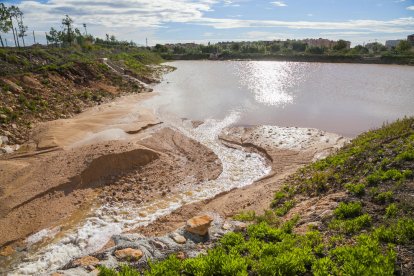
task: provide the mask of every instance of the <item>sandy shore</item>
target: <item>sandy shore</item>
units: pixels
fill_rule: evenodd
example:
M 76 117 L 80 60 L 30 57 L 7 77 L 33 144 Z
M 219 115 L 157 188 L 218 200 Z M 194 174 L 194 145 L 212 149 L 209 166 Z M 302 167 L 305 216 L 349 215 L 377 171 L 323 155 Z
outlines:
M 42 247 L 49 244 L 77 225 L 99 206 L 139 206 L 179 196 L 182 191 L 192 191 L 194 183 L 198 185 L 197 189 L 204 189 L 199 184 L 220 178 L 227 161 L 220 159 L 220 147 L 212 148 L 167 123 L 163 123 L 152 111 L 141 106 L 140 102 L 148 98 L 149 94 L 122 97 L 112 103 L 93 108 L 70 119 L 53 121 L 39 125 L 34 131 L 28 152 L 18 153 L 3 157 L 0 162 L 0 267 L 7 267 Z M 271 171 L 266 177 L 240 189 L 233 189 L 207 199 L 189 204 L 184 201 L 171 213 L 159 217 L 149 225 L 128 230 L 128 232 L 154 236 L 163 235 L 180 227 L 190 217 L 204 213 L 216 213 L 225 218 L 245 210 L 254 210 L 259 213 L 268 207 L 274 193 L 280 186 L 284 178 L 305 164 L 323 157 L 343 145 L 348 140 L 337 135 L 312 129 L 282 128 L 267 126 L 249 128 L 233 127 L 222 129 L 217 143 L 221 143 L 221 147 L 234 149 L 242 154 L 242 158 L 261 156 Z M 51 238 L 46 235 L 34 239 L 32 235 L 43 229 L 58 229 Z M 194 122 L 188 131 L 196 130 L 203 127 L 203 122 Z

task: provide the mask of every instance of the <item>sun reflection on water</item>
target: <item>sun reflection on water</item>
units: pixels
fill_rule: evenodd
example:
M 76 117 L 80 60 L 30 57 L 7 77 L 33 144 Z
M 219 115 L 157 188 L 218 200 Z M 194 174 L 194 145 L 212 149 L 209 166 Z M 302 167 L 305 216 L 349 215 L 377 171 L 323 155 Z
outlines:
M 284 62 L 252 61 L 240 63 L 236 63 L 236 73 L 238 76 L 242 85 L 248 88 L 254 95 L 256 101 L 270 106 L 278 106 L 282 107 L 288 104 L 292 104 L 295 98 L 294 89 L 303 79 L 306 74 L 307 67 L 304 63 Z

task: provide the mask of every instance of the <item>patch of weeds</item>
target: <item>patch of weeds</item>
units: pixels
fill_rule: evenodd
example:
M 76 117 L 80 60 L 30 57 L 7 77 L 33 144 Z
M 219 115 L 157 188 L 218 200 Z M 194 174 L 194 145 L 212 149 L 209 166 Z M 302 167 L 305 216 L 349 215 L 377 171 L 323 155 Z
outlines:
M 386 171 L 384 171 L 380 169 L 374 172 L 368 176 L 366 178 L 368 184 L 373 186 L 377 185 L 381 182 L 389 180 L 397 181 L 402 181 L 411 176 L 412 176 L 412 171 L 410 170 L 406 170 L 400 171 L 396 169 L 390 169 Z
M 163 275 L 173 276 L 177 275 L 177 276 L 181 275 L 182 263 L 175 255 L 170 255 L 168 258 L 160 262 L 152 263 L 154 262 L 149 261 L 149 270 L 145 272 L 145 274 L 143 275 L 150 276 L 165 276 Z M 135 275 L 130 275 L 133 276 Z
M 392 191 L 386 191 L 388 192 L 383 192 L 379 193 L 374 197 L 374 201 L 380 204 L 385 204 L 387 202 L 391 202 L 393 199 L 393 195 L 394 195 Z
M 391 218 L 396 217 L 397 213 L 398 213 L 398 209 L 396 204 L 394 203 L 389 204 L 386 208 L 385 213 L 385 217 L 387 218 Z
M 212 250 L 211 250 L 205 255 L 200 255 L 196 258 L 188 259 L 183 263 L 183 268 L 186 274 L 195 275 L 248 275 L 247 270 L 248 265 L 245 258 L 241 257 L 237 252 L 233 251 L 226 253 L 224 249 L 220 247 L 218 247 Z
M 256 220 L 258 223 L 263 222 L 265 222 L 269 224 L 270 225 L 278 225 L 279 223 L 280 222 L 278 217 L 273 210 L 265 210 L 264 214 L 259 216 L 256 216 Z
M 314 272 L 319 271 L 318 275 L 331 275 L 331 273 L 339 275 L 394 275 L 394 266 L 396 259 L 396 252 L 391 248 L 384 254 L 378 240 L 368 235 L 358 235 L 356 245 L 347 245 L 338 247 L 330 251 L 331 260 L 334 260 L 335 266 L 325 260 L 311 268 Z
M 353 234 L 358 232 L 364 228 L 369 227 L 371 224 L 372 219 L 370 215 L 368 214 L 363 214 L 363 215 L 350 219 L 342 220 L 344 219 L 334 219 L 330 222 L 329 227 L 330 228 L 341 232 L 347 234 Z
M 411 218 L 401 218 L 396 222 L 387 227 L 385 226 L 381 226 L 375 229 L 373 235 L 383 242 L 397 244 L 405 244 L 410 243 L 414 241 L 414 220 Z
M 248 211 L 242 212 L 234 216 L 233 219 L 240 221 L 254 221 L 256 217 L 256 215 L 255 211 L 251 210 L 252 211 Z
M 287 194 L 286 193 L 282 191 L 279 191 L 275 193 L 274 198 L 271 204 L 272 207 L 276 207 L 279 204 L 286 198 L 287 198 Z
M 334 211 L 336 218 L 341 219 L 345 219 L 354 218 L 362 214 L 362 204 L 359 202 L 353 202 L 347 203 L 341 202 L 337 208 Z
M 294 207 L 295 205 L 295 201 L 293 200 L 287 200 L 289 201 L 285 201 L 282 206 L 275 209 L 274 212 L 276 215 L 281 217 L 288 213 L 288 211 Z
M 365 185 L 363 184 L 356 184 L 348 183 L 350 184 L 346 184 L 345 187 L 349 193 L 353 194 L 352 195 L 360 197 L 364 195 L 365 193 Z
M 413 161 L 414 159 L 414 149 L 411 145 L 408 149 L 398 154 L 395 159 L 398 162 Z

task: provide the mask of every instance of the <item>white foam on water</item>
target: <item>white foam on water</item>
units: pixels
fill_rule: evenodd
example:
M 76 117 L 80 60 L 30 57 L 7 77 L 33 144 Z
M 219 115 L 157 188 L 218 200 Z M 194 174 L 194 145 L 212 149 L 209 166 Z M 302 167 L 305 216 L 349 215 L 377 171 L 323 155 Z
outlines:
M 218 140 L 218 136 L 222 130 L 237 121 L 239 113 L 233 112 L 223 120 L 207 120 L 197 128 L 190 127 L 190 122 L 178 123 L 171 122 L 171 127 L 178 129 L 185 135 L 198 141 L 213 151 L 219 158 L 224 169 L 217 179 L 206 181 L 202 183 L 190 183 L 193 185 L 183 185 L 184 189 L 180 194 L 171 194 L 162 199 L 138 205 L 131 204 L 125 205 L 121 203 L 102 206 L 93 211 L 91 215 L 70 232 L 66 233 L 62 239 L 41 249 L 30 256 L 16 267 L 13 275 L 41 275 L 55 271 L 64 265 L 72 259 L 87 255 L 97 251 L 105 245 L 112 236 L 134 228 L 147 225 L 158 218 L 168 214 L 186 204 L 213 197 L 219 193 L 251 184 L 256 180 L 268 174 L 271 170 L 262 156 L 252 153 L 248 154 L 242 150 L 225 147 Z

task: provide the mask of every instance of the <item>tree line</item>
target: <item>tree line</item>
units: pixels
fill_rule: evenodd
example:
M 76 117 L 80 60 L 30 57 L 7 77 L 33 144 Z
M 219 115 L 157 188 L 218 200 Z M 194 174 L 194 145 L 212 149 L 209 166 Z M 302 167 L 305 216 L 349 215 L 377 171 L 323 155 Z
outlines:
M 111 46 L 121 45 L 124 46 L 136 46 L 135 42 L 119 41 L 115 36 L 106 34 L 106 39 L 95 38 L 87 32 L 87 26 L 84 22 L 82 25 L 84 29 L 83 32 L 74 26 L 74 21 L 68 14 L 61 20 L 61 29 L 59 30 L 51 27 L 49 32 L 45 34 L 47 44 L 53 46 L 70 46 L 74 45 L 87 46 L 91 44 L 97 44 Z M 0 3 L 0 43 L 2 47 L 9 46 L 7 44 L 7 40 L 3 39 L 2 33 L 4 35 L 12 32 L 15 46 L 16 47 L 26 46 L 25 38 L 27 35 L 28 28 L 24 23 L 23 18 L 23 12 L 18 7 L 13 5 L 8 7 L 2 3 Z M 34 43 L 36 43 L 36 39 L 33 30 Z
M 15 45 L 16 47 L 20 47 L 20 39 L 25 48 L 25 38 L 27 34 L 28 27 L 24 24 L 23 19 L 23 12 L 17 7 L 13 5 L 9 7 L 6 6 L 2 3 L 0 3 L 0 42 L 3 48 L 5 45 L 1 33 L 6 34 L 12 31 Z

